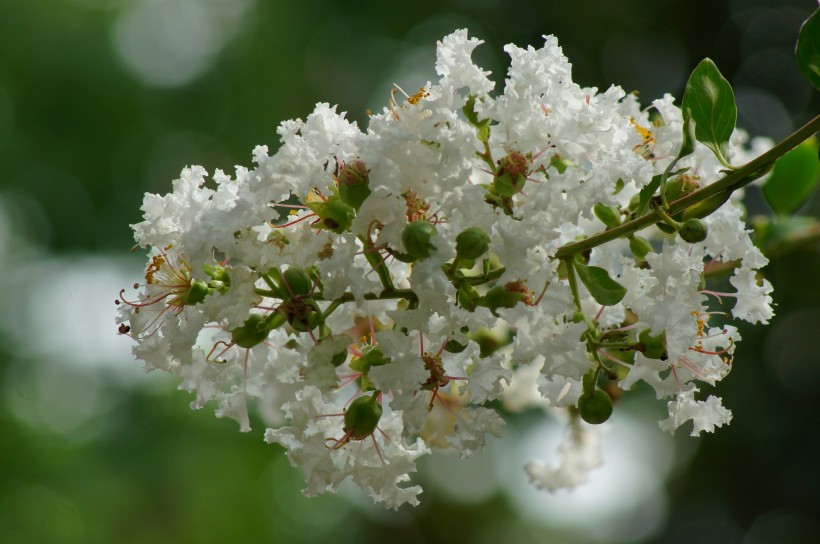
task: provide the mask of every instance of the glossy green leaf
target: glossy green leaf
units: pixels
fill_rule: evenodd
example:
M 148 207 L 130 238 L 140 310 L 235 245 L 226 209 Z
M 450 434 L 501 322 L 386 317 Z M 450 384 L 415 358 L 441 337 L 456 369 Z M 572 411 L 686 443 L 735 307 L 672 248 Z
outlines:
M 729 166 L 727 145 L 734 129 L 737 117 L 737 110 L 732 89 L 729 83 L 721 74 L 712 60 L 705 58 L 695 69 L 689 77 L 682 102 L 682 108 L 685 124 L 688 116 L 694 122 L 696 139 L 711 149 L 724 165 Z
M 594 299 L 600 304 L 607 306 L 611 306 L 620 302 L 626 294 L 626 288 L 610 278 L 606 270 L 596 266 L 589 266 L 579 263 L 574 263 L 574 267 L 577 272 L 579 277 Z
M 795 54 L 799 68 L 814 87 L 820 90 L 820 7 L 804 22 L 801 28 L 797 42 Z
M 799 208 L 817 187 L 820 182 L 820 163 L 817 159 L 818 147 L 818 142 L 815 138 L 811 138 L 777 160 L 770 176 L 763 185 L 763 193 L 767 201 L 777 215 L 790 214 Z
M 678 154 L 679 159 L 689 155 L 693 153 L 695 149 L 695 142 L 696 138 L 695 131 L 695 124 L 691 116 L 684 116 L 683 130 L 682 135 L 682 142 L 680 150 Z

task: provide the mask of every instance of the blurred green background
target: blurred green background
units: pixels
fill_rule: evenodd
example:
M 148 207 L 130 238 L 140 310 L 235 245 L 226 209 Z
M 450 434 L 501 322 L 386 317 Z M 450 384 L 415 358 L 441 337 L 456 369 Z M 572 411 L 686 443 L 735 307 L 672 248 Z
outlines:
M 0 0 L 0 252 L 4 290 L 0 302 L 0 543 L 395 542 L 505 542 L 810 543 L 820 534 L 820 359 L 820 248 L 816 242 L 777 257 L 765 271 L 775 286 L 777 316 L 769 326 L 744 327 L 732 375 L 715 389 L 734 413 L 732 425 L 699 439 L 662 434 L 656 423 L 666 408 L 644 390 L 626 396 L 604 436 L 605 463 L 585 489 L 553 496 L 527 488 L 521 465 L 529 458 L 555 459 L 561 423 L 534 412 L 511 420 L 504 440 L 492 442 L 486 454 L 465 464 L 444 453 L 424 460 L 416 479 L 425 486 L 421 506 L 386 512 L 355 491 L 308 500 L 301 497 L 302 479 L 277 448 L 263 443 L 261 421 L 250 434 L 239 434 L 234 423 L 187 409 L 191 398 L 169 376 L 143 375 L 113 323 L 115 293 L 139 278 L 144 257 L 128 253 L 133 242 L 128 224 L 139 221 L 143 192 L 166 193 L 184 165 L 201 164 L 210 171 L 250 165 L 251 150 L 262 143 L 275 150 L 279 121 L 308 115 L 316 102 L 332 102 L 365 127 L 367 109 L 382 110 L 394 82 L 411 92 L 434 77 L 435 41 L 459 27 L 486 41 L 474 56 L 501 83 L 506 67 L 503 44 L 540 46 L 542 34 L 555 34 L 573 65 L 576 82 L 605 89 L 613 82 L 650 100 L 668 91 L 679 97 L 689 72 L 705 55 L 713 59 L 735 88 L 740 124 L 754 136 L 782 137 L 820 111 L 820 99 L 797 71 L 791 52 L 801 22 L 818 6 L 814 0 L 590 0 L 579 2 L 544 0 L 419 0 L 413 3 L 249 0 Z M 766 212 L 758 190 L 748 189 L 749 214 Z M 815 194 L 799 213 L 820 216 L 820 200 Z

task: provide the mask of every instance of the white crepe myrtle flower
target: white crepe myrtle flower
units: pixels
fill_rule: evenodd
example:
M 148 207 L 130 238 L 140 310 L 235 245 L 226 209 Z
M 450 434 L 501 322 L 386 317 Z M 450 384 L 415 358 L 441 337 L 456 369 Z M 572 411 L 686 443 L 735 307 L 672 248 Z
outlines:
M 210 175 L 202 166 L 185 167 L 168 195 L 145 194 L 142 222 L 133 225 L 137 246 L 150 249 L 144 282 L 119 293 L 118 332 L 134 340 L 133 354 L 149 369 L 176 374 L 197 408 L 214 404 L 216 416 L 234 418 L 245 432 L 259 412 L 270 424 L 264 440 L 283 446 L 291 463 L 304 473 L 307 496 L 334 491 L 348 478 L 387 508 L 418 504 L 421 487 L 411 482 L 418 456 L 449 448 L 464 457 L 480 454 L 490 435 L 501 437 L 504 423 L 499 405 L 511 412 L 534 408 L 569 411 L 571 421 L 557 461 L 531 462 L 525 469 L 536 486 L 550 490 L 576 487 L 602 462 L 596 427 L 611 415 L 615 398 L 641 380 L 669 402 L 668 431 L 692 419 L 696 433 L 728 423 L 731 414 L 716 397 L 694 400 L 700 383 L 716 384 L 730 372 L 738 333 L 728 317 L 763 323 L 772 318 L 771 287 L 757 272 L 768 261 L 751 242 L 738 201 L 706 212 L 683 232 L 683 212 L 670 210 L 665 201 L 689 195 L 721 178 L 723 165 L 706 146 L 695 142 L 685 154 L 684 116 L 671 95 L 653 101 L 651 111 L 616 85 L 603 91 L 579 86 L 555 37 L 545 37 L 542 47 L 504 47 L 512 62 L 500 89 L 470 57 L 481 41 L 460 29 L 438 42 L 435 70 L 439 77 L 411 95 L 396 86 L 364 130 L 328 103 L 320 103 L 304 118 L 280 123 L 278 149 L 255 148 L 251 166 Z M 706 283 L 713 267 L 734 267 L 731 293 L 717 292 Z M 726 142 L 728 157 L 750 157 L 738 132 Z
M 710 396 L 704 401 L 698 401 L 693 398 L 696 389 L 692 388 L 679 394 L 674 400 L 668 403 L 669 417 L 659 422 L 661 429 L 671 432 L 690 420 L 693 422 L 693 429 L 690 436 L 698 436 L 702 431 L 714 432 L 715 427 L 720 427 L 730 422 L 732 418 L 731 411 L 723 407 L 720 397 Z

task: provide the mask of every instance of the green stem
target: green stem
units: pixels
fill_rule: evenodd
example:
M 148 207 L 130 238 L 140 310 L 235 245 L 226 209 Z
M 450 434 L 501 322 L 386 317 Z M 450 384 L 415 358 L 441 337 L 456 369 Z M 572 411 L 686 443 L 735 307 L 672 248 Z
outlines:
M 583 316 L 584 321 L 588 329 L 587 334 L 588 342 L 591 341 L 592 337 L 597 334 L 597 327 L 588 317 L 583 311 L 578 286 L 576 275 L 574 267 L 573 259 L 569 258 L 563 260 L 566 268 L 570 287 L 573 300 L 579 313 Z
M 413 290 L 409 289 L 386 289 L 380 293 L 366 293 L 363 298 L 366 300 L 387 300 L 404 299 L 410 301 L 419 299 Z M 356 297 L 350 292 L 345 292 L 339 297 L 333 300 L 331 306 L 354 301 Z M 316 300 L 325 300 L 321 295 L 316 295 L 312 297 Z
M 682 157 L 678 156 L 670 163 L 663 173 L 661 179 L 660 188 L 659 188 L 661 200 L 664 209 L 669 209 L 669 204 L 666 195 L 666 184 L 669 176 L 672 170 L 677 163 Z
M 278 287 L 271 277 L 267 274 L 269 273 L 263 273 L 265 274 L 260 274 L 260 276 L 267 285 L 271 288 L 272 292 L 278 291 Z
M 487 273 L 477 276 L 466 276 L 463 278 L 459 278 L 458 281 L 466 283 L 470 285 L 481 285 L 500 278 L 505 272 L 505 267 L 501 266 L 501 267 L 494 269 Z
M 255 293 L 263 297 L 270 298 L 278 298 L 278 296 L 275 292 L 268 290 L 260 288 L 255 288 Z
M 820 128 L 820 116 L 817 116 L 805 125 L 764 153 L 748 163 L 733 170 L 719 180 L 670 203 L 667 211 L 668 215 L 673 215 L 724 191 L 732 192 L 744 186 L 762 175 L 779 158 L 816 133 Z M 604 244 L 613 240 L 633 234 L 659 221 L 661 217 L 656 209 L 638 218 L 580 241 L 565 245 L 558 249 L 554 258 L 565 260 L 579 253 Z
M 483 143 L 485 150 L 483 154 L 478 154 L 488 165 L 494 173 L 496 166 L 493 161 L 491 149 L 488 140 L 484 140 Z
M 359 238 L 363 244 L 364 248 L 363 254 L 378 276 L 382 285 L 385 290 L 394 290 L 394 286 L 387 266 L 380 252 L 378 251 L 372 251 L 373 245 L 369 237 L 359 236 Z
M 653 207 L 653 209 L 660 217 L 662 221 L 677 231 L 680 229 L 680 223 L 676 221 L 666 213 L 662 207 Z

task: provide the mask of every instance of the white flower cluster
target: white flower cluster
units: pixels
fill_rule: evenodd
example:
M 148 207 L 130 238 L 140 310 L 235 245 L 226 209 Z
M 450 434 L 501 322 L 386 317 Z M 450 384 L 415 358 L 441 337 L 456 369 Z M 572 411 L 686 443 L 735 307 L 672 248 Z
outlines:
M 731 326 L 709 327 L 710 305 L 723 295 L 737 298 L 733 317 L 763 323 L 772 315 L 769 283 L 756 281 L 755 271 L 767 262 L 750 241 L 738 207 L 730 202 L 702 220 L 706 237 L 692 244 L 656 229 L 596 246 L 567 258 L 555 259 L 558 249 L 635 217 L 639 191 L 675 159 L 682 141 L 682 114 L 668 95 L 643 110 L 635 97 L 614 86 L 602 93 L 576 85 L 555 37 L 546 37 L 542 49 L 505 47 L 512 60 L 503 91 L 495 96 L 489 74 L 471 62 L 471 52 L 480 42 L 461 29 L 439 42 L 436 69 L 441 79 L 411 96 L 399 92 L 364 132 L 327 104 L 319 104 L 306 120 L 285 121 L 278 129 L 282 145 L 272 156 L 264 146 L 254 150 L 255 169 L 237 168 L 233 178 L 218 169 L 209 180 L 203 167 L 186 167 L 168 195 L 145 195 L 143 222 L 133 226 L 137 242 L 151 251 L 145 279 L 134 296 L 120 292 L 120 332 L 135 339 L 134 353 L 149 370 L 160 369 L 181 376 L 183 389 L 196 393 L 195 409 L 214 401 L 217 415 L 236 419 L 248 431 L 250 404 L 271 423 L 264 439 L 284 446 L 291 462 L 304 472 L 308 496 L 335 490 L 347 477 L 388 507 L 417 503 L 421 487 L 406 485 L 418 457 L 435 448 L 454 448 L 467 457 L 482 450 L 488 433 L 500 436 L 503 420 L 497 411 L 542 406 L 570 408 L 573 430 L 562 452 L 563 470 L 532 463 L 527 470 L 537 485 L 550 489 L 575 486 L 598 463 L 597 438 L 582 436 L 585 428 L 610 416 L 612 399 L 641 379 L 671 402 L 663 428 L 671 430 L 692 419 L 696 432 L 727 424 L 731 416 L 716 397 L 695 401 L 699 381 L 712 384 L 729 373 L 737 331 Z M 701 144 L 680 162 L 665 188 L 682 195 L 720 177 L 721 164 Z M 731 269 L 735 294 L 706 291 L 704 278 L 712 267 Z M 626 288 L 617 301 L 600 302 L 594 286 Z M 741 153 L 742 136 L 734 135 L 729 156 Z

